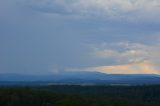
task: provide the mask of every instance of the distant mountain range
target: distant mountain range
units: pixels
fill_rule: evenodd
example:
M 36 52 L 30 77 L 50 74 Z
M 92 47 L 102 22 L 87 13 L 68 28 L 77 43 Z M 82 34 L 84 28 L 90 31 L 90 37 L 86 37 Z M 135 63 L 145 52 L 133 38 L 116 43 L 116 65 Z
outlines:
M 47 85 L 56 84 L 71 84 L 96 85 L 128 85 L 135 84 L 133 85 L 146 84 L 160 84 L 160 75 L 148 74 L 107 74 L 96 72 L 65 72 L 61 73 L 57 73 L 52 75 L 30 75 L 12 74 L 0 74 L 0 85 L 4 85 L 15 84 L 24 85 L 33 84 L 37 85 L 42 84 L 44 85 L 49 84 Z

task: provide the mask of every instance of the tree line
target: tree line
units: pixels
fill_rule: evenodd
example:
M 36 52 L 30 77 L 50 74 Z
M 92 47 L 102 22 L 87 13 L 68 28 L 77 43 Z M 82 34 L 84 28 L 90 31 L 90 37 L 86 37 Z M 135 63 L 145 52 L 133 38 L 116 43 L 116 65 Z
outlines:
M 35 87 L 6 87 L 0 88 L 0 106 L 160 106 L 160 86 L 140 86 L 142 87 L 136 86 L 132 87 L 114 86 L 68 86 L 66 85 L 60 86 L 55 86 Z

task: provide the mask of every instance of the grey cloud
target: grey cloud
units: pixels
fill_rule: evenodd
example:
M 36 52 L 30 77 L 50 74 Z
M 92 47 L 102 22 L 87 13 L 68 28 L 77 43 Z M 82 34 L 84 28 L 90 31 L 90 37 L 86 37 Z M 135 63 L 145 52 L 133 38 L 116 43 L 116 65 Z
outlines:
M 99 45 L 94 45 L 92 46 L 93 50 L 92 55 L 95 57 L 99 58 L 103 60 L 105 60 L 109 59 L 114 60 L 114 64 L 113 65 L 131 64 L 140 63 L 149 62 L 155 65 L 155 67 L 159 66 L 156 64 L 160 62 L 157 62 L 157 58 L 160 56 L 156 55 L 160 53 L 160 49 L 159 45 L 153 44 L 155 45 L 148 45 L 140 43 L 132 42 L 123 42 L 117 43 L 117 42 L 115 43 L 103 43 Z
M 31 1 L 30 5 L 34 8 L 40 11 L 53 13 L 64 14 L 75 14 L 85 16 L 94 16 L 104 17 L 108 19 L 115 20 L 119 20 L 119 21 L 123 20 L 134 21 L 132 22 L 139 21 L 139 22 L 142 21 L 148 22 L 147 21 L 155 22 L 159 21 L 158 20 L 159 15 L 158 15 L 160 8 L 160 2 L 156 0 L 151 0 L 153 1 L 147 0 L 135 0 L 134 2 L 131 0 L 123 1 L 125 0 L 97 0 L 75 0 L 77 1 L 71 0 L 43 0 L 39 1 L 36 0 L 32 1 Z
M 109 65 L 115 64 L 115 60 L 111 58 L 109 59 L 104 59 L 92 57 L 91 53 L 93 50 L 88 45 L 92 44 L 97 45 L 103 42 L 110 44 L 117 42 L 128 41 L 150 45 L 158 42 L 159 30 L 159 25 L 157 21 L 157 23 L 139 22 L 135 23 L 123 21 L 107 20 L 103 17 L 96 17 L 84 16 L 81 14 L 90 14 L 87 12 L 94 11 L 95 3 L 90 0 L 86 1 L 77 1 L 53 0 L 40 0 L 42 1 L 36 0 L 4 0 L 0 1 L 0 5 L 4 4 L 3 5 L 3 10 L 0 10 L 0 51 L 0 72 L 25 72 L 26 70 L 30 73 L 48 73 L 56 68 L 53 67 L 62 69 L 75 67 L 75 68 L 99 66 L 108 64 Z M 118 46 L 114 46 L 114 51 L 120 51 Z M 77 14 L 75 15 L 60 15 L 58 14 Z M 88 11 L 88 5 L 92 4 L 91 8 Z M 79 2 L 84 5 L 79 6 Z M 57 13 L 55 14 L 47 14 L 50 13 Z M 158 55 L 154 57 L 155 59 Z

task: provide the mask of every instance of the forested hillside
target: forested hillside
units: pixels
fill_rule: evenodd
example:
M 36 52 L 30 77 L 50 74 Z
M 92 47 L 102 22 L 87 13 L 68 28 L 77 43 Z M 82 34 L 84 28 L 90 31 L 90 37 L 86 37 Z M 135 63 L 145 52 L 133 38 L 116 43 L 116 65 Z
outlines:
M 55 86 L 35 87 L 12 87 L 8 88 L 2 87 L 0 89 L 0 106 L 160 106 L 160 86 L 136 86 L 132 87 L 122 86 L 69 86 L 65 85 L 61 86 L 56 86 L 55 84 Z

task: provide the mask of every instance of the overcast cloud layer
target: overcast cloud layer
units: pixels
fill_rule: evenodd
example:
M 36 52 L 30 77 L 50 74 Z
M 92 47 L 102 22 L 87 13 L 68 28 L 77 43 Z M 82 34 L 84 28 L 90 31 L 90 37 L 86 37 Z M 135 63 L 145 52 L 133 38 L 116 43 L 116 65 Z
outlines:
M 53 13 L 62 14 L 68 14 L 87 15 L 85 16 L 92 15 L 102 17 L 110 19 L 117 19 L 115 20 L 126 19 L 131 21 L 135 20 L 135 21 L 139 20 L 144 21 L 144 20 L 148 21 L 155 20 L 155 17 L 159 18 L 160 14 L 159 15 L 160 7 L 160 1 L 158 0 L 43 0 L 39 1 L 35 0 L 31 0 L 31 6 L 32 4 L 33 8 L 37 8 L 40 11 Z
M 160 49 L 160 20 L 159 22 L 160 14 L 160 0 L 13 0 L 1 0 L 0 5 L 0 73 L 13 73 L 44 74 L 48 74 L 53 72 L 74 71 L 98 71 L 108 73 L 126 73 L 132 74 L 137 73 L 156 74 L 160 74 L 160 63 L 159 59 Z

